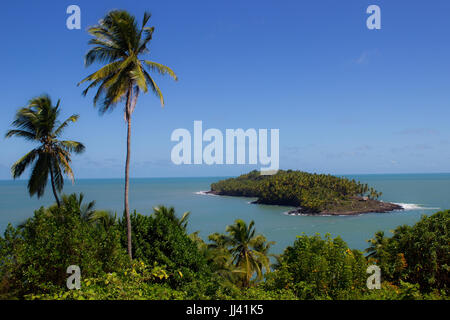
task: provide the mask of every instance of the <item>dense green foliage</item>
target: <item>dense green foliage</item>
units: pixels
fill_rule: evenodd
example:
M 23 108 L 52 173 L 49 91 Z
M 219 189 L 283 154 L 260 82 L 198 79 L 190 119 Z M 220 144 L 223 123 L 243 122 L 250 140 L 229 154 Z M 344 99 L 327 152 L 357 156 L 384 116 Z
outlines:
M 41 208 L 35 212 L 33 217 L 29 219 L 19 227 L 15 228 L 10 225 L 6 229 L 4 238 L 0 238 L 0 296 L 19 295 L 36 292 L 50 292 L 65 285 L 67 277 L 66 268 L 71 265 L 78 265 L 83 271 L 83 276 L 92 277 L 121 268 L 127 260 L 125 252 L 120 243 L 120 232 L 116 226 L 105 228 L 99 220 L 88 220 L 89 212 L 84 211 L 87 207 L 80 206 L 80 199 L 74 195 L 67 197 L 63 197 L 61 207 L 53 206 L 46 209 Z
M 367 277 L 366 272 L 367 264 L 366 260 L 361 252 L 357 250 L 350 250 L 342 239 L 338 237 L 333 239 L 327 235 L 324 240 L 318 235 L 310 237 L 303 235 L 298 236 L 294 244 L 286 249 L 279 259 L 278 265 L 273 273 L 269 275 L 266 286 L 274 289 L 291 288 L 299 299 L 326 298 L 346 298 L 349 292 L 355 292 L 364 290 Z
M 182 221 L 175 216 L 172 208 L 159 207 L 154 209 L 154 214 L 149 216 L 142 215 L 135 212 L 131 215 L 133 250 L 133 257 L 150 265 L 157 263 L 164 266 L 167 271 L 171 276 L 169 280 L 170 284 L 175 288 L 179 288 L 191 283 L 196 279 L 207 277 L 211 272 L 203 256 L 200 252 L 196 244 L 187 234 Z M 122 233 L 122 243 L 125 248 L 126 244 L 126 222 L 124 218 L 120 222 Z
M 439 212 L 420 221 L 412 227 L 404 226 L 397 228 L 390 239 L 378 234 L 371 240 L 367 258 L 359 250 L 351 250 L 341 238 L 300 235 L 277 259 L 277 263 L 271 266 L 269 250 L 272 244 L 262 234 L 257 234 L 253 222 L 247 224 L 240 219 L 225 228 L 226 234 L 213 233 L 205 243 L 196 233 L 186 234 L 189 212 L 178 218 L 173 208 L 157 207 L 150 216 L 132 213 L 134 250 L 135 259 L 130 263 L 126 253 L 127 241 L 126 220 L 104 211 L 95 210 L 94 203 L 83 203 L 83 195 L 63 196 L 60 208 L 55 205 L 35 211 L 34 215 L 18 227 L 9 226 L 0 240 L 0 299 L 251 299 L 447 299 L 448 289 L 449 236 L 448 229 L 450 218 L 449 211 Z M 375 262 L 382 269 L 382 285 L 380 290 L 370 290 L 366 288 L 367 266 Z M 67 270 L 68 265 L 80 265 L 82 278 L 80 290 L 66 290 Z
M 439 289 L 448 292 L 450 283 L 450 237 L 449 233 L 450 225 L 450 211 L 447 210 L 436 213 L 431 216 L 423 216 L 421 220 L 413 226 L 400 226 L 395 229 L 392 237 L 386 238 L 383 232 L 377 232 L 374 238 L 368 241 L 372 245 L 366 250 L 369 254 L 369 260 L 374 262 L 381 267 L 385 281 L 386 280 L 397 284 L 402 281 L 419 284 L 421 291 L 428 292 L 434 289 Z
M 261 175 L 259 171 L 253 171 L 247 174 L 242 175 L 236 178 L 232 178 L 220 181 L 211 185 L 211 191 L 224 195 L 254 197 L 258 198 L 257 202 L 265 204 L 273 204 L 293 206 L 306 208 L 313 212 L 319 212 L 334 209 L 338 207 L 345 207 L 350 203 L 355 202 L 354 197 L 367 195 L 371 198 L 377 198 L 382 194 L 362 183 L 356 181 L 325 174 L 312 174 L 304 172 L 290 170 L 286 171 L 280 170 L 274 175 Z
M 115 272 L 104 274 L 98 277 L 84 279 L 79 290 L 69 290 L 61 289 L 49 294 L 31 294 L 26 297 L 30 299 L 46 299 L 51 300 L 55 299 L 68 300 L 89 300 L 93 299 L 98 300 L 136 300 L 149 299 L 162 300 L 183 299 L 187 296 L 185 292 L 174 290 L 167 285 L 167 279 L 170 277 L 164 269 L 156 265 L 150 268 L 142 262 L 135 262 L 128 268 Z

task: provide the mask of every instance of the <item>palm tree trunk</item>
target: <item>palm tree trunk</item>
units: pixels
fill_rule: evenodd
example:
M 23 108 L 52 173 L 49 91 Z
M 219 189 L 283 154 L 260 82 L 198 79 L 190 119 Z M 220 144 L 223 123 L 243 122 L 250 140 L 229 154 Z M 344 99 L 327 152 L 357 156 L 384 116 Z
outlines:
M 50 165 L 50 173 L 52 189 L 54 196 L 56 200 L 57 206 L 60 207 L 60 202 L 58 198 L 55 186 L 54 180 L 54 176 L 51 164 Z
M 127 94 L 126 109 L 125 114 L 125 118 L 127 122 L 127 149 L 125 171 L 125 186 L 124 203 L 125 211 L 127 226 L 127 244 L 128 254 L 131 261 L 132 259 L 132 232 L 128 198 L 129 192 L 129 172 L 131 149 L 131 116 L 135 106 L 137 102 L 137 95 L 133 98 L 133 84 L 131 84 Z
M 126 218 L 127 226 L 127 236 L 128 254 L 131 261 L 132 258 L 132 251 L 131 226 L 128 197 L 129 191 L 129 172 L 130 158 L 130 154 L 131 148 L 130 150 L 131 128 L 131 116 L 132 115 L 128 114 L 127 119 L 127 153 L 126 157 L 125 176 L 125 195 L 124 202 Z

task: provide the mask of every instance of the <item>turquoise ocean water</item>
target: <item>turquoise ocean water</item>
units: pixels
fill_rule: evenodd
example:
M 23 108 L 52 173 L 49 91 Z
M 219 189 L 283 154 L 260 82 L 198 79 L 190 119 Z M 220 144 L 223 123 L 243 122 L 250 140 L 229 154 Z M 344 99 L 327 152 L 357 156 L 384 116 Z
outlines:
M 294 241 L 296 236 L 304 232 L 310 235 L 316 233 L 324 234 L 329 233 L 333 236 L 341 236 L 352 248 L 363 249 L 367 247 L 366 240 L 372 237 L 377 230 L 389 231 L 402 224 L 411 225 L 418 221 L 423 214 L 429 215 L 441 209 L 450 209 L 450 174 L 390 174 L 388 175 L 364 175 L 346 176 L 368 184 L 383 192 L 382 200 L 402 204 L 407 210 L 388 213 L 376 213 L 345 217 L 339 216 L 289 216 L 284 213 L 291 208 L 284 207 L 249 204 L 254 199 L 203 195 L 200 191 L 209 190 L 210 184 L 224 178 L 152 178 L 131 180 L 130 207 L 143 214 L 150 214 L 153 207 L 161 204 L 174 207 L 179 215 L 186 211 L 191 211 L 189 226 L 189 232 L 198 231 L 205 240 L 208 234 L 215 232 L 224 232 L 226 226 L 238 218 L 255 221 L 257 232 L 263 233 L 270 241 L 277 241 L 272 252 L 279 253 Z M 53 200 L 50 189 L 42 199 L 30 198 L 27 193 L 26 181 L 0 181 L 0 231 L 3 232 L 9 222 L 16 225 L 32 215 L 34 209 L 51 204 Z M 83 192 L 87 201 L 96 200 L 96 208 L 116 211 L 121 215 L 123 204 L 123 179 L 80 179 L 73 185 L 66 183 L 64 193 Z

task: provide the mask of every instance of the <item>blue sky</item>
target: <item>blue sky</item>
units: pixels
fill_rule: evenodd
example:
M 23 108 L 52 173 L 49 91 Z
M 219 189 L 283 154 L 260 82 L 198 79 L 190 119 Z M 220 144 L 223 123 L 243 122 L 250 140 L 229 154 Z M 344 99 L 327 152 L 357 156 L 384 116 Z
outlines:
M 165 96 L 166 105 L 163 110 L 153 94 L 141 95 L 133 119 L 132 156 L 131 177 L 176 176 L 213 176 L 234 175 L 250 170 L 250 166 L 172 165 L 169 152 L 176 143 L 169 141 L 172 130 L 179 128 L 193 129 L 193 120 L 202 120 L 204 128 L 257 128 L 280 129 L 280 168 L 340 174 L 355 173 L 401 173 L 450 172 L 450 42 L 450 1 L 380 1 L 376 0 L 258 1 L 210 1 L 29 1 L 15 0 L 3 4 L 0 25 L 2 48 L 0 53 L 2 100 L 0 111 L 0 128 L 3 136 L 8 129 L 17 108 L 24 106 L 31 97 L 44 93 L 50 94 L 55 101 L 61 97 L 63 117 L 78 112 L 81 120 L 66 131 L 65 137 L 83 142 L 88 148 L 83 155 L 73 157 L 73 167 L 77 178 L 99 178 L 122 177 L 125 157 L 126 127 L 120 105 L 114 112 L 100 116 L 92 104 L 92 94 L 84 98 L 76 84 L 96 67 L 84 68 L 83 58 L 88 49 L 87 27 L 96 23 L 110 8 L 126 9 L 141 18 L 145 9 L 152 13 L 151 24 L 156 27 L 148 59 L 169 65 L 179 76 L 178 82 L 155 76 Z M 0 179 L 10 179 L 10 165 L 33 146 L 27 142 L 1 138 Z M 382 30 L 366 29 L 366 8 L 372 4 L 381 6 Z M 82 30 L 68 30 L 66 9 L 71 3 L 81 7 Z

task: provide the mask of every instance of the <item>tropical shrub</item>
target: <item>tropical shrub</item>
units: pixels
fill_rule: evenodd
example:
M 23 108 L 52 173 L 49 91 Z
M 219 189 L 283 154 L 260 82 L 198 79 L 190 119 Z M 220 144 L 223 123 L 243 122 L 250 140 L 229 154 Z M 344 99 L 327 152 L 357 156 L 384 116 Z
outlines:
M 79 265 L 83 277 L 92 277 L 119 269 L 127 263 L 125 252 L 120 243 L 120 233 L 117 227 L 113 226 L 106 228 L 101 224 L 88 219 L 82 213 L 78 196 L 63 197 L 61 208 L 55 205 L 48 208 L 41 208 L 35 212 L 34 216 L 18 227 L 8 226 L 2 238 L 0 236 L 0 276 L 1 282 L 0 295 L 5 296 L 15 295 L 19 297 L 28 293 L 40 293 L 51 292 L 66 285 L 66 280 L 69 275 L 66 272 L 68 265 Z
M 450 211 L 446 210 L 434 214 L 430 216 L 423 216 L 420 221 L 413 226 L 409 226 L 403 225 L 395 229 L 391 238 L 386 238 L 383 232 L 377 232 L 374 238 L 368 241 L 372 245 L 366 250 L 369 254 L 369 261 L 377 263 L 381 268 L 383 279 L 398 284 L 402 281 L 408 282 L 412 284 L 418 284 L 422 292 L 430 292 L 435 289 L 442 290 L 448 292 L 450 282 L 450 238 L 449 234 L 450 222 Z
M 39 295 L 33 294 L 27 295 L 26 298 L 33 300 L 37 299 L 48 300 L 166 300 L 185 299 L 185 293 L 171 289 L 166 283 L 169 276 L 162 266 L 155 265 L 150 268 L 141 261 L 134 261 L 131 267 L 121 271 L 104 274 L 95 278 L 90 278 L 82 279 L 80 290 L 61 290 L 55 293 Z
M 327 298 L 339 299 L 351 292 L 360 290 L 364 290 L 367 278 L 366 271 L 367 264 L 363 254 L 357 250 L 350 250 L 344 241 L 339 237 L 333 239 L 327 234 L 323 240 L 319 235 L 310 236 L 303 235 L 298 237 L 293 245 L 288 247 L 280 257 L 274 272 L 267 275 L 267 280 L 264 285 L 269 290 L 291 289 L 299 299 L 329 299 Z
M 131 215 L 133 251 L 133 257 L 141 260 L 150 265 L 157 263 L 164 266 L 171 277 L 168 282 L 173 288 L 181 288 L 182 286 L 199 279 L 208 278 L 211 272 L 203 256 L 200 252 L 196 244 L 188 235 L 183 224 L 172 215 L 168 214 L 171 210 L 161 210 L 161 208 L 156 208 L 154 214 L 149 216 L 142 215 L 135 212 Z M 122 233 L 122 243 L 125 248 L 126 242 L 126 220 L 122 219 L 120 222 Z

